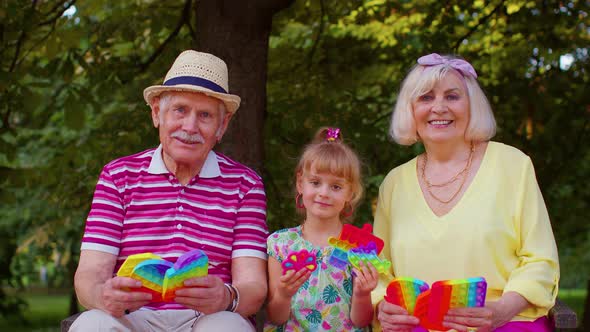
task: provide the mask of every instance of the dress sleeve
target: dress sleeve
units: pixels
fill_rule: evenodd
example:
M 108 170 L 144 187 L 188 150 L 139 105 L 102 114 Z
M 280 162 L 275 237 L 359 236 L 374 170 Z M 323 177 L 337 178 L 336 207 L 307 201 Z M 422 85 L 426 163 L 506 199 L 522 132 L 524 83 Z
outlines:
M 559 277 L 559 267 L 557 249 L 546 207 L 536 179 L 534 169 L 531 161 L 528 157 L 522 171 L 521 182 L 519 186 L 519 193 L 514 223 L 517 230 L 519 245 L 518 243 L 516 255 L 519 259 L 518 267 L 511 272 L 507 283 L 503 292 L 515 291 L 524 297 L 536 307 L 536 313 L 537 317 L 545 314 L 554 305 L 557 294 Z
M 390 214 L 392 202 L 393 182 L 393 171 L 384 180 L 380 187 L 379 192 L 373 228 L 374 234 L 375 235 L 384 241 L 384 246 L 381 254 L 381 258 L 392 262 L 391 255 L 391 216 Z M 378 304 L 383 298 L 386 292 L 387 287 L 392 278 L 390 274 L 392 271 L 391 269 L 390 273 L 379 275 L 379 282 L 377 286 L 371 293 L 372 301 L 373 305 Z
M 288 229 L 284 229 L 275 232 L 270 235 L 267 240 L 267 253 L 269 257 L 273 257 L 280 263 L 282 263 L 287 254 L 286 251 L 288 246 L 285 239 L 286 234 L 290 231 Z

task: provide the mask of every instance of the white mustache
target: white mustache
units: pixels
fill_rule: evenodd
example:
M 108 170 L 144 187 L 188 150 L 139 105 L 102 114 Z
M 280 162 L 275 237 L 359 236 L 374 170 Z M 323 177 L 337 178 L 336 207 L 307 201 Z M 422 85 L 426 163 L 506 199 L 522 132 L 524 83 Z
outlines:
M 198 133 L 194 134 L 189 134 L 185 131 L 179 130 L 171 134 L 171 137 L 176 138 L 178 138 L 183 141 L 191 143 L 204 143 L 205 141 L 203 137 L 199 134 Z

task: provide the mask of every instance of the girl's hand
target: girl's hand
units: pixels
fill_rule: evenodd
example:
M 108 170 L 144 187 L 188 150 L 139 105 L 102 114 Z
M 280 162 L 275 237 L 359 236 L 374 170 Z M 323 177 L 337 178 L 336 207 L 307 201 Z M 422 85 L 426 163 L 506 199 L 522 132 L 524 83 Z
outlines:
M 360 269 L 354 268 L 352 269 L 353 277 L 353 296 L 366 296 L 370 295 L 371 291 L 375 289 L 377 285 L 379 273 L 371 263 L 365 264 L 363 261 L 359 261 Z
M 280 277 L 277 291 L 279 295 L 285 298 L 291 298 L 297 291 L 300 287 L 311 275 L 312 271 L 310 271 L 306 268 L 303 268 L 298 271 L 290 270 L 285 274 Z
M 409 315 L 407 311 L 403 308 L 383 300 L 377 305 L 377 317 L 380 322 L 381 326 L 383 332 L 401 331 L 402 332 L 410 332 L 419 325 L 419 320 L 416 316 Z

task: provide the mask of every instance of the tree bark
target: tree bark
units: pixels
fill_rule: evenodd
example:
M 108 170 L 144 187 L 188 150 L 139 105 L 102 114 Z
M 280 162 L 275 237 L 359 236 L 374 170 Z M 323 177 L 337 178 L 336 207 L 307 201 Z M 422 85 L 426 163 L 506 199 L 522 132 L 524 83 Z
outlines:
M 221 152 L 261 173 L 264 160 L 264 141 L 263 132 L 266 113 L 266 93 L 268 42 L 271 30 L 273 15 L 292 4 L 295 0 L 202 0 L 196 2 L 195 11 L 197 33 L 196 50 L 211 53 L 223 59 L 228 64 L 230 93 L 241 96 L 241 105 L 231 122 L 219 148 Z

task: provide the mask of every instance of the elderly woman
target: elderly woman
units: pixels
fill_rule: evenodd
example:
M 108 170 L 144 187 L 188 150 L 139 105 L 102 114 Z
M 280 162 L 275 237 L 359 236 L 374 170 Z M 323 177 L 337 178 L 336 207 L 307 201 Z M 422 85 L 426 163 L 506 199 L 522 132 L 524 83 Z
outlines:
M 421 141 L 426 152 L 389 172 L 380 188 L 374 227 L 375 234 L 385 241 L 384 256 L 392 261 L 393 276 L 418 278 L 430 284 L 438 280 L 484 277 L 488 283 L 485 307 L 450 309 L 444 319 L 443 326 L 459 331 L 548 331 L 546 315 L 555 302 L 559 275 L 558 254 L 547 211 L 529 157 L 515 148 L 490 140 L 495 134 L 496 125 L 489 103 L 477 82 L 477 75 L 471 64 L 461 59 L 431 53 L 419 59 L 404 81 L 392 117 L 390 134 L 399 144 L 410 145 Z M 388 280 L 383 280 L 373 294 L 373 303 L 377 303 L 378 331 L 409 331 L 417 327 L 419 320 L 400 307 L 382 300 Z

